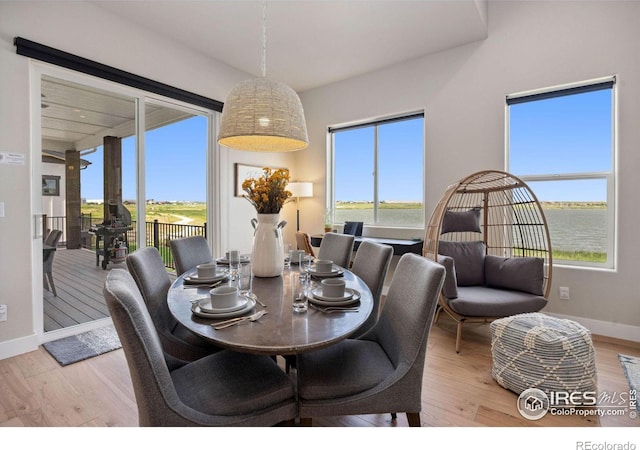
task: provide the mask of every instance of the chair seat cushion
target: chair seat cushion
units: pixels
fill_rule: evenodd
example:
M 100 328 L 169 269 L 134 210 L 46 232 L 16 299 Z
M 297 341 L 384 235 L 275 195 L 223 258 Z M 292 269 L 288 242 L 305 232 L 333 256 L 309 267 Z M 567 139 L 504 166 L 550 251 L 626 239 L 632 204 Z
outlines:
M 171 375 L 179 398 L 188 406 L 203 413 L 223 416 L 242 415 L 266 409 L 294 398 L 294 388 L 291 380 L 270 357 L 266 356 L 239 353 L 228 350 L 224 350 L 174 370 Z
M 503 317 L 518 314 L 535 312 L 539 311 L 546 306 L 547 300 L 543 297 L 519 291 L 489 288 L 482 286 L 472 286 L 462 287 L 458 286 L 458 297 L 448 301 L 449 306 L 457 313 L 466 316 L 491 317 Z
M 348 339 L 335 345 L 313 352 L 298 355 L 298 393 L 301 399 L 308 400 L 316 400 L 338 398 L 354 395 L 369 389 L 377 385 L 387 378 L 395 369 L 387 355 L 377 342 L 364 340 Z

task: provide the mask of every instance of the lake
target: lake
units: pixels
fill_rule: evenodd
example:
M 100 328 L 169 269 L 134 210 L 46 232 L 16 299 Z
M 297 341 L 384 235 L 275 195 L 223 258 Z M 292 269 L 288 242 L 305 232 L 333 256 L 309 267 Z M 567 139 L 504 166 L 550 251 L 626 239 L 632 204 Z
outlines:
M 581 208 L 575 209 L 567 208 L 555 209 L 545 209 L 545 215 L 547 219 L 553 249 L 571 252 L 580 250 L 593 252 L 606 253 L 606 247 L 607 213 L 606 209 L 591 208 Z M 424 227 L 423 223 L 422 210 L 418 209 L 379 209 L 379 225 L 390 225 L 412 227 Z M 347 221 L 362 221 L 370 224 L 373 220 L 373 211 L 369 209 L 335 209 L 335 224 L 341 224 Z

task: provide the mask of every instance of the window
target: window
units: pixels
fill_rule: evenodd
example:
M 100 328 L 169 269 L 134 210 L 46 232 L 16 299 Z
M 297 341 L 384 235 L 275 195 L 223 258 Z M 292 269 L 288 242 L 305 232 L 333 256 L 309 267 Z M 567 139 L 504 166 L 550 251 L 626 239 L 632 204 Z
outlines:
M 329 129 L 331 139 L 333 168 L 330 220 L 334 223 L 341 224 L 347 221 L 361 221 L 368 225 L 407 227 L 424 227 L 423 181 L 424 167 L 424 113 L 418 113 L 360 124 L 341 127 L 333 127 Z
M 565 88 L 508 96 L 508 159 L 507 170 L 527 182 L 542 205 L 549 227 L 554 261 L 564 264 L 613 267 L 614 233 L 614 174 L 615 78 L 608 78 Z

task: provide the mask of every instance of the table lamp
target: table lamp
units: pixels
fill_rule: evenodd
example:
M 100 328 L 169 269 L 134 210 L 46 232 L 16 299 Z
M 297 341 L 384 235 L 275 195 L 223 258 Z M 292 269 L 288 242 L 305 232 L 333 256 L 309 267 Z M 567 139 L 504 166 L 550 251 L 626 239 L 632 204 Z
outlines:
M 313 184 L 310 182 L 291 182 L 287 184 L 287 188 L 292 194 L 292 196 L 296 198 L 297 222 L 297 226 L 296 231 L 300 231 L 299 210 L 299 197 L 313 197 Z

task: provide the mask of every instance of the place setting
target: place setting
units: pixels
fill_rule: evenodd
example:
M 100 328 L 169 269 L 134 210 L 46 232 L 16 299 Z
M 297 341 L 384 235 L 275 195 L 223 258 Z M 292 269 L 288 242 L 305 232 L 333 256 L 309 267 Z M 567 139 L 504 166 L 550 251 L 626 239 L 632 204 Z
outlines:
M 237 256 L 239 264 L 245 264 L 250 263 L 250 255 L 245 255 L 235 254 L 237 251 L 232 250 L 225 252 L 225 255 L 216 259 L 216 263 L 223 265 L 228 265 L 234 262 L 234 258 Z
M 201 318 L 214 319 L 221 319 L 238 318 L 253 310 L 256 304 L 256 300 L 250 296 L 241 294 L 237 287 L 225 285 L 211 289 L 208 296 L 198 299 L 192 301 L 191 309 L 193 314 Z M 220 324 L 213 324 L 216 326 Z
M 346 287 L 346 283 L 343 279 L 329 278 L 322 281 L 320 286 L 311 289 L 308 299 L 310 305 L 315 309 L 325 312 L 357 312 L 360 305 L 360 294 L 357 290 Z
M 316 260 L 314 266 L 309 270 L 309 274 L 314 278 L 319 279 L 328 278 L 339 277 L 343 276 L 344 272 L 340 267 L 333 264 L 333 261 L 329 260 Z
M 207 263 L 196 266 L 196 272 L 189 276 L 184 276 L 184 283 L 185 287 L 198 287 L 204 284 L 212 285 L 209 287 L 214 287 L 214 285 L 220 284 L 228 279 L 228 271 L 225 269 L 218 268 L 216 262 Z

